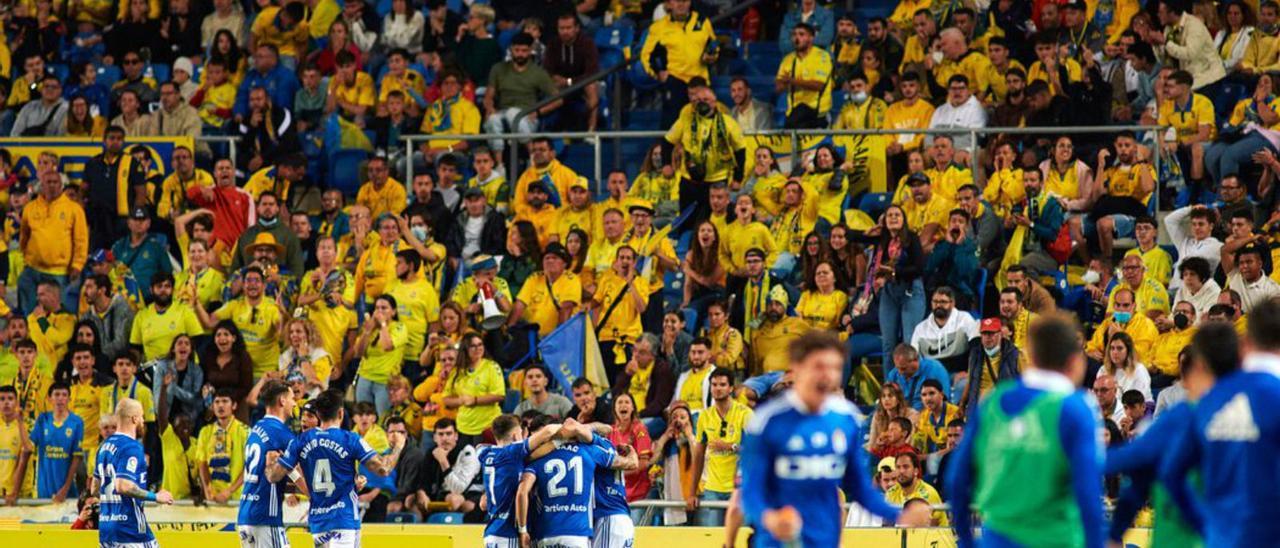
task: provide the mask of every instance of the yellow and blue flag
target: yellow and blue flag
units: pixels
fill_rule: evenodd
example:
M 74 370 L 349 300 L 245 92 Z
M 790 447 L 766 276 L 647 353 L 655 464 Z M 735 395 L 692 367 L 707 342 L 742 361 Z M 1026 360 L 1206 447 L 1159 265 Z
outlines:
M 609 390 L 609 385 L 594 328 L 585 313 L 578 313 L 562 324 L 539 342 L 538 347 L 543 362 L 551 372 L 566 397 L 572 397 L 572 383 L 581 377 L 585 377 L 593 383 L 599 395 Z

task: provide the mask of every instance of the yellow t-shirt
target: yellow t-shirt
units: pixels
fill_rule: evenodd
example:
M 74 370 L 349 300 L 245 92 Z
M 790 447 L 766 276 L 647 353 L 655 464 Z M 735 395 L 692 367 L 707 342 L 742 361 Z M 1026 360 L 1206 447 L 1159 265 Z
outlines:
M 267 44 L 275 45 L 278 49 L 281 56 L 297 57 L 305 53 L 304 49 L 310 36 L 309 27 L 307 21 L 299 21 L 294 28 L 287 31 L 280 30 L 276 25 L 277 16 L 281 8 L 276 6 L 270 6 L 263 9 L 253 21 L 251 31 L 258 45 Z
M 1049 85 L 1050 93 L 1053 94 L 1057 93 L 1055 86 L 1051 83 L 1047 72 L 1040 61 L 1035 61 L 1031 66 L 1027 74 L 1027 84 L 1038 80 L 1043 81 Z M 1068 59 L 1062 62 L 1067 71 L 1068 81 L 1061 84 L 1065 85 L 1082 80 L 1082 69 L 1078 62 L 1072 59 Z
M 515 221 L 529 221 L 534 225 L 539 241 L 540 246 L 544 247 L 549 243 L 549 239 L 559 214 L 559 210 L 547 202 L 540 209 L 533 209 L 529 207 L 525 207 L 516 214 L 514 218 Z
M 724 267 L 730 274 L 746 268 L 745 259 L 746 252 L 753 248 L 758 248 L 764 251 L 766 255 L 765 265 L 771 265 L 776 258 L 778 252 L 773 236 L 764 224 L 757 222 L 752 222 L 745 224 L 739 221 L 727 225 L 720 234 L 722 250 L 725 251 L 727 262 Z
M 835 329 L 839 325 L 839 321 L 848 304 L 848 297 L 846 293 L 840 290 L 834 290 L 830 295 L 823 295 L 816 291 L 807 291 L 803 292 L 795 308 L 797 314 L 816 329 Z
M 1077 168 L 1079 162 L 1077 161 L 1069 164 L 1065 172 L 1059 172 L 1054 162 L 1049 162 L 1049 168 L 1043 172 L 1045 177 L 1044 187 L 1045 193 L 1070 199 L 1074 199 L 1080 196 L 1079 175 Z
M 792 90 L 785 90 L 787 101 L 786 111 L 788 116 L 796 105 L 807 105 L 817 110 L 819 114 L 826 114 L 831 109 L 832 61 L 829 53 L 818 47 L 811 47 L 805 56 L 801 56 L 796 52 L 788 53 L 781 61 L 776 76 L 778 78 L 788 77 L 793 80 L 816 81 L 825 82 L 822 90 L 818 91 L 796 88 Z
M 648 281 L 650 295 L 657 293 L 664 287 L 663 270 L 658 266 L 656 257 L 662 256 L 679 261 L 675 251 L 667 234 L 660 234 L 658 230 L 651 228 L 648 234 L 643 236 L 632 235 L 628 243 L 637 253 L 638 259 L 635 267 L 642 273 L 648 270 L 650 274 Z M 632 233 L 636 232 L 633 228 Z
M 1001 169 L 991 175 L 983 192 L 983 199 L 994 208 L 994 213 L 1003 218 L 1014 206 L 1022 204 L 1026 199 L 1025 187 L 1023 183 L 1023 169 Z
M 460 134 L 471 135 L 479 133 L 481 117 L 478 109 L 474 103 L 459 95 L 453 100 L 442 99 L 430 104 L 427 108 L 420 129 L 424 134 Z M 444 148 L 461 142 L 456 140 L 430 140 L 427 145 L 432 148 Z
M 885 499 L 888 503 L 901 506 L 908 500 L 916 498 L 921 498 L 933 505 L 941 505 L 942 501 L 935 488 L 922 480 L 917 479 L 915 487 L 911 492 L 904 492 L 900 484 L 896 483 L 885 492 Z M 932 517 L 937 521 L 938 526 L 945 527 L 950 524 L 945 512 L 935 510 Z
M 33 312 L 27 316 L 29 336 L 36 345 L 39 353 L 47 357 L 51 362 L 56 363 L 61 361 L 67 350 L 67 346 L 73 335 L 77 320 L 75 316 L 64 311 L 60 311 L 50 315 L 38 315 Z
M 908 200 L 903 203 L 902 207 L 906 215 L 906 221 L 909 228 L 914 231 L 919 232 L 926 226 L 930 224 L 937 224 L 944 228 L 947 224 L 950 211 L 955 208 L 955 204 L 948 199 L 935 192 L 925 204 L 919 204 L 913 199 Z
M 407 195 L 404 185 L 393 178 L 388 178 L 381 189 L 376 188 L 372 181 L 364 183 L 360 188 L 357 195 L 357 203 L 369 207 L 371 214 L 371 218 L 376 219 L 387 212 L 399 216 L 407 207 Z
M 307 309 L 307 316 L 315 325 L 321 341 L 321 345 L 337 364 L 341 359 L 344 345 L 349 333 L 358 328 L 357 319 L 354 311 L 341 305 L 330 307 L 322 300 L 314 303 Z
M 708 118 L 697 115 L 692 105 L 686 105 L 682 110 L 678 119 L 665 135 L 666 142 L 682 145 L 684 152 L 684 164 L 679 169 L 681 175 L 687 177 L 687 167 L 691 162 L 695 162 L 705 169 L 704 183 L 728 181 L 734 172 L 734 152 L 740 149 L 745 149 L 745 141 L 740 127 L 734 118 L 722 110 L 717 110 L 713 117 Z M 716 130 L 723 124 L 724 132 Z
M 1158 110 L 1158 126 L 1171 126 L 1176 131 L 1178 143 L 1185 144 L 1198 133 L 1200 126 L 1207 124 L 1210 128 L 1209 140 L 1212 141 L 1216 136 L 1215 113 L 1213 103 L 1209 98 L 1194 92 L 1190 101 L 1186 104 L 1177 105 L 1173 99 L 1168 99 L 1160 103 Z
M 1145 314 L 1149 311 L 1155 310 L 1170 313 L 1170 303 L 1167 289 L 1157 281 L 1149 277 L 1145 277 L 1135 292 L 1135 314 Z M 1127 283 L 1122 281 L 1113 287 L 1108 297 L 1107 311 L 1111 312 L 1114 308 L 1116 291 L 1123 287 L 1127 287 Z
M 689 405 L 691 411 L 696 412 L 702 411 L 706 405 L 705 401 L 708 395 L 704 393 L 703 388 L 704 383 L 715 368 L 709 361 L 700 371 L 691 369 L 687 373 L 687 375 L 680 387 L 678 395 L 679 399 L 685 402 Z
M 186 211 L 187 207 L 186 193 L 190 187 L 211 187 L 214 183 L 211 173 L 197 168 L 189 180 L 184 180 L 175 172 L 170 174 L 162 183 L 162 196 L 160 201 L 156 206 L 157 217 L 168 219 L 175 215 Z
M 395 279 L 396 255 L 400 248 L 399 241 L 389 246 L 384 244 L 380 240 L 372 246 L 366 248 L 358 263 L 355 275 L 355 293 L 364 295 L 367 300 L 371 300 L 383 294 L 390 282 Z
M 844 203 L 848 187 L 848 178 L 841 179 L 838 190 L 830 190 L 828 186 L 835 172 L 827 172 L 823 173 L 813 172 L 804 175 L 801 179 L 801 183 L 804 188 L 806 199 L 814 201 L 820 217 L 825 219 L 833 225 L 838 224 L 844 208 Z
M 205 464 L 210 471 L 210 483 L 208 487 L 210 494 L 226 489 L 244 474 L 245 449 L 249 432 L 249 428 L 233 417 L 225 428 L 221 426 L 215 421 L 208 424 L 200 431 L 196 444 L 198 448 L 198 462 Z M 231 500 L 237 499 L 241 496 L 242 486 L 232 493 Z
M 597 228 L 595 224 L 596 218 L 593 209 L 589 206 L 580 210 L 576 210 L 571 206 L 567 204 L 558 209 L 554 223 L 548 230 L 548 236 L 554 236 L 563 244 L 571 230 L 575 228 L 582 229 L 589 237 L 596 232 Z
M 408 338 L 404 351 L 405 360 L 416 361 L 425 346 L 426 334 L 429 324 L 438 320 L 440 307 L 440 299 L 435 287 L 422 277 L 408 283 L 397 280 L 393 281 L 388 292 L 396 300 L 399 320 L 407 328 Z
M 174 302 L 162 313 L 157 311 L 156 306 L 152 304 L 141 310 L 134 316 L 130 336 L 130 344 L 142 345 L 144 353 L 144 361 L 159 359 L 169 353 L 173 340 L 183 334 L 193 337 L 203 334 L 204 330 L 194 311 L 186 304 Z M 205 272 L 216 272 L 211 270 Z
M 917 99 L 914 104 L 909 105 L 903 100 L 892 103 L 885 112 L 883 127 L 887 129 L 921 129 L 929 127 L 934 110 L 933 105 L 922 99 Z M 920 133 L 903 133 L 893 136 L 897 143 L 901 145 L 904 151 L 917 150 L 922 145 L 925 135 Z
M 219 271 L 209 267 L 194 276 L 188 266 L 181 271 L 175 273 L 175 288 L 188 293 L 193 292 L 201 304 L 206 307 L 222 298 L 222 291 L 225 285 L 225 276 Z
M 624 235 L 615 242 L 605 239 L 594 239 L 590 245 L 584 265 L 588 269 L 598 276 L 610 269 L 615 259 L 616 253 L 619 248 L 627 243 L 627 237 Z
M 50 374 L 33 365 L 30 371 L 25 378 L 21 378 L 21 370 L 17 371 L 13 377 L 0 380 L 0 385 L 12 385 L 17 392 L 17 402 L 20 413 L 26 424 L 33 428 L 38 415 L 50 409 L 47 398 L 49 388 L 52 384 L 52 379 Z
M 329 91 L 343 101 L 357 105 L 372 108 L 376 101 L 375 86 L 370 75 L 362 71 L 357 71 L 355 81 L 349 84 L 339 83 L 336 77 L 329 79 Z
M 635 403 L 637 414 L 644 411 L 648 390 L 652 380 L 653 366 L 654 361 L 647 367 L 637 367 L 635 372 L 631 377 L 628 391 Z
M 245 341 L 248 352 L 254 363 L 254 378 L 261 377 L 265 372 L 277 369 L 280 350 L 279 344 L 282 337 L 279 328 L 281 313 L 276 304 L 264 298 L 255 306 L 249 304 L 245 298 L 241 297 L 226 303 L 213 314 L 220 320 L 231 319 L 240 331 Z
M 198 454 L 197 444 L 192 444 L 191 448 L 184 448 L 180 440 L 170 424 L 161 435 L 162 452 L 164 462 L 162 484 L 162 489 L 169 491 L 177 501 L 190 497 L 191 491 L 191 457 Z M 88 440 L 86 430 L 86 446 Z
M 280 202 L 287 202 L 292 188 L 292 182 L 280 176 L 275 166 L 270 166 L 253 173 L 242 188 L 249 193 L 255 201 L 265 192 L 270 191 L 275 194 Z
M 714 440 L 736 445 L 741 443 L 746 424 L 754 414 L 750 408 L 736 401 L 732 401 L 730 409 L 723 417 L 715 406 L 705 409 L 699 414 L 697 427 L 699 439 L 704 446 Z M 734 489 L 734 483 L 740 453 L 729 451 L 720 451 L 707 448 L 705 465 L 701 485 L 702 490 L 723 493 L 731 493 Z
M 148 422 L 155 421 L 155 407 L 152 392 L 149 388 L 142 384 L 135 378 L 128 389 L 122 389 L 118 384 L 101 388 L 99 411 L 101 415 L 114 414 L 116 406 L 121 399 L 126 398 L 137 400 L 141 405 L 144 411 L 144 421 Z
M 782 211 L 782 195 L 787 179 L 781 173 L 774 171 L 763 177 L 757 177 L 753 188 L 752 195 L 759 209 L 765 212 L 771 217 L 776 216 Z
M 1150 196 L 1151 192 L 1144 192 L 1140 185 L 1144 174 L 1154 182 L 1156 179 L 1156 174 L 1151 164 L 1141 163 L 1130 166 L 1116 166 L 1106 170 L 1105 183 L 1109 195 L 1120 197 L 1131 197 L 1145 204 Z
M 644 311 L 644 306 L 637 307 L 631 295 L 622 293 L 627 291 L 628 283 L 611 269 L 599 277 L 594 299 L 600 307 L 597 315 L 603 315 L 613 304 L 615 300 L 621 300 L 603 324 L 598 327 L 597 332 L 599 340 L 612 342 L 624 339 L 632 343 L 638 340 L 643 331 L 641 324 L 641 315 Z M 646 305 L 650 295 L 647 280 L 637 276 L 631 283 Z M 594 320 L 598 322 L 601 318 L 597 316 Z
M 582 289 L 581 280 L 573 272 L 564 272 L 548 289 L 547 276 L 542 272 L 534 272 L 524 283 L 516 299 L 525 304 L 523 319 L 539 326 L 539 335 L 545 336 L 551 333 L 559 324 L 558 304 L 574 303 L 574 313 L 579 309 L 578 305 L 582 298 Z
M 69 407 L 71 411 L 81 419 L 84 425 L 84 433 L 82 441 L 82 446 L 86 453 L 86 461 L 91 469 L 97 461 L 92 458 L 96 455 L 97 447 L 100 441 L 99 436 L 99 424 L 101 413 L 101 396 L 104 388 L 95 386 L 91 383 L 87 384 L 76 382 L 71 385 Z M 7 477 L 0 473 L 0 478 Z
M 743 367 L 743 359 L 744 343 L 742 333 L 726 323 L 717 329 L 712 329 L 706 334 L 711 342 L 712 361 L 716 366 L 734 371 L 740 371 Z
M 379 83 L 378 103 L 382 104 L 386 102 L 388 95 L 393 91 L 400 91 L 406 95 L 405 100 L 406 105 L 417 100 L 414 95 L 421 99 L 428 92 L 424 77 L 415 70 L 406 70 L 404 74 L 398 77 L 393 75 L 389 72 L 383 76 Z
M 447 382 L 444 391 L 445 397 L 494 395 L 499 396 L 505 395 L 505 384 L 501 369 L 496 362 L 486 358 L 476 365 L 473 371 L 467 371 L 459 367 Z M 493 421 L 501 412 L 499 403 L 486 405 L 466 406 L 458 407 L 457 422 L 457 430 L 464 435 L 477 435 L 489 428 Z
M 1157 245 L 1144 252 L 1139 248 L 1130 249 L 1125 255 L 1126 257 L 1131 255 L 1140 257 L 1146 269 L 1146 275 L 1152 279 L 1159 282 L 1167 287 L 1172 275 L 1172 259 L 1168 252 Z
M 370 337 L 369 343 L 365 350 L 359 372 L 360 376 L 372 382 L 385 384 L 392 375 L 399 372 L 403 363 L 409 334 L 406 325 L 400 321 L 392 321 L 389 326 L 388 330 L 392 340 L 392 350 L 385 350 L 381 344 L 381 333 L 377 330 Z
M 15 420 L 10 423 L 0 419 L 0 494 L 7 495 L 10 491 L 11 485 L 10 480 L 16 470 L 20 454 L 23 448 L 24 424 L 22 420 Z M 29 497 L 33 493 L 34 479 L 32 460 L 28 462 L 26 477 L 19 488 L 19 497 Z
M 230 112 L 233 108 L 239 89 L 228 79 L 220 85 L 206 85 L 202 102 L 198 106 L 198 112 L 202 121 L 211 126 L 220 127 L 230 120 L 219 115 L 219 112 Z

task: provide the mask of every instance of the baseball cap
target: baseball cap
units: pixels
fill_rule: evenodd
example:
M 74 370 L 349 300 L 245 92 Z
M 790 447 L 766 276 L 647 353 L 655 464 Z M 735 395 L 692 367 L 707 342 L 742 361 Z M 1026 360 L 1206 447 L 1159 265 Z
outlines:
M 639 199 L 635 199 L 628 209 L 628 212 L 633 212 L 637 210 L 645 211 L 652 216 L 654 213 L 654 209 L 652 204 L 649 200 Z
M 984 333 L 993 332 L 1000 332 L 1002 329 L 1001 319 L 992 317 L 981 320 L 980 327 L 980 332 Z
M 585 190 L 589 190 L 589 182 L 585 177 L 579 176 L 570 183 L 569 188 L 571 189 L 580 188 Z
M 545 253 L 559 257 L 566 262 L 570 262 L 572 258 L 566 247 L 558 242 L 554 242 L 549 244 L 545 250 Z
M 468 198 L 483 197 L 484 193 L 482 189 L 476 186 L 472 186 L 466 188 L 463 193 L 463 198 Z
M 539 179 L 530 182 L 527 186 L 527 191 L 532 192 L 536 190 L 549 194 L 549 191 L 546 185 L 543 181 Z
M 931 181 L 928 176 L 921 172 L 919 172 L 910 174 L 907 178 L 906 183 L 909 187 L 912 187 L 923 184 L 931 184 Z
M 129 219 L 144 220 L 149 219 L 150 216 L 145 207 L 138 206 L 133 208 L 130 213 Z
M 884 457 L 877 463 L 876 468 L 877 471 L 892 471 L 896 469 L 896 461 L 895 457 Z
M 1087 11 L 1087 5 L 1085 1 L 1081 0 L 1076 0 L 1066 4 L 1063 9 L 1072 9 L 1082 11 Z

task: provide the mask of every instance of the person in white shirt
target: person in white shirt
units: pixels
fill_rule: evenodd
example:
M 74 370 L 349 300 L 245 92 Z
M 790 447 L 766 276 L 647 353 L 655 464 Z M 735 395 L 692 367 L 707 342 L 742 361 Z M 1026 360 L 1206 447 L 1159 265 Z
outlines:
M 1203 311 L 1206 315 L 1209 308 L 1216 304 L 1221 290 L 1219 284 L 1211 277 L 1212 271 L 1210 264 L 1206 259 L 1199 257 L 1189 257 L 1185 260 L 1181 260 L 1174 279 L 1181 281 L 1181 286 L 1177 289 L 1173 303 L 1187 301 L 1198 311 Z M 1195 323 L 1199 323 L 1200 319 L 1196 317 Z
M 1220 253 L 1223 243 L 1211 235 L 1216 220 L 1214 211 L 1203 205 L 1193 205 L 1177 209 L 1168 214 L 1164 222 L 1170 238 L 1178 253 L 1178 261 L 1173 267 L 1175 272 L 1180 272 L 1179 266 L 1188 258 L 1199 257 L 1209 262 L 1211 272 L 1216 269 L 1220 260 Z M 1175 290 L 1181 287 L 1182 280 L 1180 275 L 1172 278 L 1169 285 L 1169 290 Z
M 931 119 L 929 128 L 958 128 L 967 129 L 984 128 L 987 123 L 987 114 L 980 101 L 973 96 L 968 78 L 962 74 L 955 74 L 948 81 L 948 100 L 935 110 Z M 973 139 L 969 134 L 952 136 L 957 151 L 967 151 L 963 153 L 957 152 L 957 161 L 968 163 L 968 152 L 973 144 Z M 931 137 L 926 144 L 931 145 Z
M 1150 402 L 1154 401 L 1151 389 L 1151 380 L 1149 372 L 1145 366 L 1137 361 L 1134 351 L 1134 341 L 1128 333 L 1118 332 L 1111 336 L 1108 342 L 1101 372 L 1114 377 L 1118 393 L 1122 394 L 1130 390 L 1136 390 L 1142 393 L 1146 401 Z
M 1258 241 L 1263 235 L 1255 234 L 1238 240 L 1229 239 L 1227 245 L 1222 246 L 1220 254 L 1222 270 L 1227 273 L 1227 288 L 1235 291 L 1241 298 L 1241 312 L 1248 315 L 1253 307 L 1275 296 L 1280 296 L 1280 284 L 1270 278 L 1263 269 L 1263 257 L 1264 249 Z
M 968 353 L 970 341 L 978 337 L 978 323 L 967 311 L 955 310 L 955 293 L 950 287 L 943 286 L 935 290 L 932 297 L 932 313 L 915 327 L 910 343 L 921 354 L 944 363 L 948 371 L 958 371 L 967 370 Z

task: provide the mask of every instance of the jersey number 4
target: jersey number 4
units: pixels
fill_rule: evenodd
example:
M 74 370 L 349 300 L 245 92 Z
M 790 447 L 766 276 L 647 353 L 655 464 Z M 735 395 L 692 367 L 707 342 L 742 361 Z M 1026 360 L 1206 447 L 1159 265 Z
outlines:
M 569 494 L 569 488 L 561 485 L 569 473 L 573 473 L 573 495 L 581 495 L 583 491 L 583 478 L 581 457 L 575 456 L 567 461 L 559 460 L 551 460 L 544 464 L 544 472 L 551 476 L 547 486 L 547 492 L 550 497 L 560 497 Z
M 336 488 L 332 478 L 330 463 L 328 459 L 318 459 L 315 464 L 312 475 L 311 488 L 317 492 L 323 493 L 327 496 L 331 495 Z

